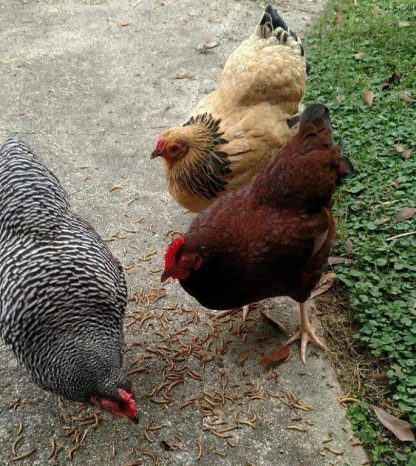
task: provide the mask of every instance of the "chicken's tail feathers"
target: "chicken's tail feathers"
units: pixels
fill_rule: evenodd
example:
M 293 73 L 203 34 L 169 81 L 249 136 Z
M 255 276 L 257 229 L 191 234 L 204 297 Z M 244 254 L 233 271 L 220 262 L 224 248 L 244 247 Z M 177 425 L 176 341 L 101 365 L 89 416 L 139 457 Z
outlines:
M 319 103 L 315 103 L 308 106 L 303 112 L 301 116 L 300 122 L 301 124 L 308 123 L 315 123 L 318 118 L 321 118 L 325 123 L 332 131 L 332 127 L 329 115 L 329 108 L 324 105 Z
M 281 45 L 292 45 L 295 43 L 299 48 L 302 56 L 304 56 L 304 48 L 300 39 L 296 33 L 292 31 L 284 20 L 273 6 L 267 4 L 256 30 L 256 34 L 262 38 L 268 38 L 274 35 Z M 308 63 L 308 73 L 310 67 Z
M 272 31 L 280 27 L 289 32 L 289 28 L 287 24 L 277 11 L 272 5 L 268 4 L 265 9 L 263 17 L 267 15 L 270 19 L 272 27 Z
M 258 201 L 275 207 L 297 209 L 311 213 L 319 212 L 325 206 L 330 208 L 332 204 L 332 197 L 337 187 L 343 179 L 354 172 L 351 162 L 343 153 L 344 143 L 337 144 L 334 140 L 329 110 L 324 104 L 312 104 L 305 109 L 300 118 L 298 132 L 281 150 L 276 156 L 271 158 L 269 162 L 253 183 L 254 194 Z

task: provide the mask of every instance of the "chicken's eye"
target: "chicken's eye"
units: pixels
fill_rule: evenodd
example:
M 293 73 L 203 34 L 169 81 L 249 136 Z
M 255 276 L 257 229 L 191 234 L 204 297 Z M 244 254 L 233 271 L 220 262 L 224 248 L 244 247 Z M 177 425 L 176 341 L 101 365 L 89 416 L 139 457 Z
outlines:
M 186 256 L 185 258 L 184 255 L 181 259 L 181 265 L 185 267 L 190 266 L 192 262 L 191 258 Z
M 174 144 L 168 147 L 168 151 L 172 154 L 177 154 L 179 152 L 180 148 L 178 144 Z

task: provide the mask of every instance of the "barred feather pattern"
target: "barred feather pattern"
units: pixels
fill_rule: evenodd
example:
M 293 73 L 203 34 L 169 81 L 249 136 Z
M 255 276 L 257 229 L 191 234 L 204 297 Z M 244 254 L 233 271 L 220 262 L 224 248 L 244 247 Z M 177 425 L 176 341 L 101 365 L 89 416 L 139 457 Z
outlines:
M 128 388 L 129 384 L 122 371 L 122 321 L 125 310 L 127 292 L 124 274 L 120 265 L 98 235 L 88 223 L 70 211 L 68 197 L 57 179 L 24 144 L 10 138 L 0 148 L 0 336 L 35 382 L 44 388 L 73 400 L 88 400 L 92 396 L 115 397 L 117 388 Z

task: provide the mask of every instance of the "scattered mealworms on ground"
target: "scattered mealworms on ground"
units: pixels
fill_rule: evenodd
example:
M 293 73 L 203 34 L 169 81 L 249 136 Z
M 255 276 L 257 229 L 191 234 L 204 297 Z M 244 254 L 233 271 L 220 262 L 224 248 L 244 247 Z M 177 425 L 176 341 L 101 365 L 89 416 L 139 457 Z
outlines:
M 55 459 L 57 454 L 57 446 L 56 439 L 53 437 L 52 436 L 51 443 L 51 449 L 47 457 L 47 460 Z

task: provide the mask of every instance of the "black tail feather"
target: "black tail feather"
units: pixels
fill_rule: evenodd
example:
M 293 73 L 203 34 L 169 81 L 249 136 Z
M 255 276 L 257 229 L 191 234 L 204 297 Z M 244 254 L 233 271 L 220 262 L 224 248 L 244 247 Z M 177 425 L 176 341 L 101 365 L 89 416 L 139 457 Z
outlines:
M 279 27 L 283 28 L 286 31 L 290 30 L 289 29 L 287 24 L 279 14 L 275 8 L 269 4 L 270 5 L 266 5 L 265 12 L 269 14 L 272 22 L 273 28 L 273 29 L 277 29 Z
M 299 47 L 302 56 L 305 56 L 305 51 L 301 41 L 297 34 L 289 28 L 287 24 L 277 11 L 272 5 L 268 4 L 265 9 L 262 17 L 259 24 L 263 32 L 260 34 L 264 37 L 267 37 L 277 29 L 281 29 L 285 31 L 283 40 L 285 44 L 290 35 L 297 43 Z M 309 74 L 310 69 L 310 65 L 307 61 L 307 74 Z M 265 34 L 264 32 L 265 30 L 269 31 Z M 279 35 L 276 36 L 279 38 Z
M 332 129 L 332 128 L 329 116 L 329 109 L 325 105 L 318 103 L 309 105 L 302 114 L 300 122 L 301 124 L 306 123 L 312 123 L 318 118 L 322 118 L 328 126 Z

